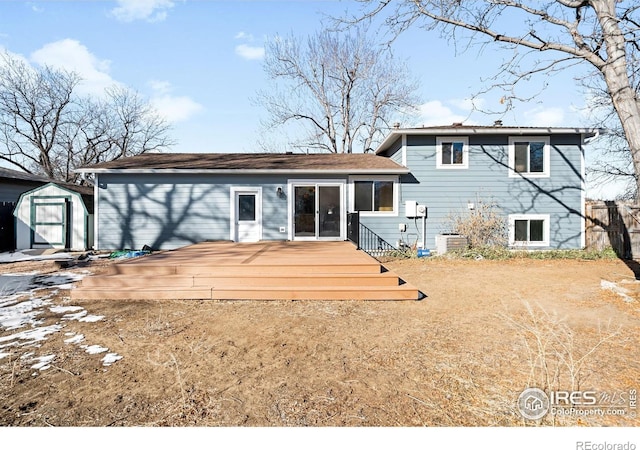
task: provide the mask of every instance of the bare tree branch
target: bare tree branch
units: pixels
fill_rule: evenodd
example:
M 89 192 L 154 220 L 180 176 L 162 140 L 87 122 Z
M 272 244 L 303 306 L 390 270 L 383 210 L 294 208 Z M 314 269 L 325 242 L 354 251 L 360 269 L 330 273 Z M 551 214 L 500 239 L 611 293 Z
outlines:
M 258 93 L 255 102 L 266 109 L 269 117 L 262 123 L 266 130 L 287 125 L 296 121 L 300 129 L 306 129 L 306 135 L 297 137 L 291 145 L 298 148 L 343 153 L 365 150 L 382 138 L 381 126 L 386 126 L 393 116 L 399 116 L 415 107 L 417 100 L 415 96 L 416 84 L 410 82 L 405 65 L 394 59 L 388 48 L 380 47 L 367 37 L 363 28 L 344 34 L 325 31 L 309 37 L 305 40 L 292 36 L 288 38 L 277 37 L 268 42 L 264 69 L 272 81 L 272 87 Z
M 568 65 L 583 64 L 586 72 L 599 81 L 609 100 L 627 144 L 626 151 L 635 176 L 636 192 L 640 192 L 640 103 L 638 95 L 640 87 L 640 19 L 637 14 L 640 9 L 639 1 L 589 0 L 522 1 L 510 0 L 410 0 L 386 1 L 360 0 L 364 7 L 359 15 L 342 20 L 347 24 L 368 23 L 379 17 L 383 17 L 387 26 L 396 36 L 414 25 L 429 30 L 438 30 L 457 45 L 463 34 L 470 41 L 478 39 L 486 45 L 496 43 L 514 51 L 514 57 L 499 68 L 501 82 L 494 82 L 492 86 L 507 90 L 506 107 L 510 107 L 510 101 L 518 97 L 513 93 L 516 85 L 529 80 L 530 76 L 564 69 Z M 518 48 L 529 50 L 523 55 L 517 53 Z M 535 55 L 546 55 L 544 59 Z

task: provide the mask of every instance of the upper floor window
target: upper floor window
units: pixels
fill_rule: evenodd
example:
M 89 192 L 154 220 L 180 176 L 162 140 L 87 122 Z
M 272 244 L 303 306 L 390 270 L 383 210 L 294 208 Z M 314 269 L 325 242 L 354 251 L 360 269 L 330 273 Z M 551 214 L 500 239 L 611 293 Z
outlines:
M 373 178 L 359 177 L 353 177 L 351 181 L 352 183 L 351 210 L 360 212 L 360 213 L 376 215 L 381 214 L 386 214 L 397 215 L 398 194 L 396 185 L 397 181 L 397 177 L 390 177 L 382 176 Z
M 436 137 L 436 167 L 440 169 L 467 169 L 469 164 L 468 137 Z
M 532 177 L 549 177 L 550 173 L 550 146 L 548 137 L 511 137 L 509 140 L 509 177 L 523 176 Z

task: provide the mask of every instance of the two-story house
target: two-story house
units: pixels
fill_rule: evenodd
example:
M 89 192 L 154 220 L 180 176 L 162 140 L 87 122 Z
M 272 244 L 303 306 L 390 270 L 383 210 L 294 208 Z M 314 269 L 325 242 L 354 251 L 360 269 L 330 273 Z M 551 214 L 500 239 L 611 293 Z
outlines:
M 358 212 L 360 222 L 382 239 L 394 245 L 400 240 L 433 249 L 436 234 L 447 233 L 449 215 L 467 211 L 478 201 L 494 203 L 509 225 L 509 244 L 531 248 L 580 248 L 584 246 L 584 143 L 599 132 L 593 129 L 462 126 L 455 125 L 443 127 L 393 129 L 374 154 L 236 154 L 230 153 L 146 154 L 82 168 L 78 172 L 94 175 L 95 239 L 97 249 L 140 248 L 145 245 L 155 249 L 167 249 L 207 240 L 255 241 L 262 240 L 344 240 L 348 237 L 350 213 Z

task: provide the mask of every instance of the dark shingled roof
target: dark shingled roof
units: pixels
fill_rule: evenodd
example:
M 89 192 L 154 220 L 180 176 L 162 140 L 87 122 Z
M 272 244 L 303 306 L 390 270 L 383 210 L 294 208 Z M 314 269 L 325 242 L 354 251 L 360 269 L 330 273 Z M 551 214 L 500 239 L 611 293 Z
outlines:
M 45 183 L 51 181 L 47 178 L 43 176 L 35 175 L 24 172 L 18 171 L 13 170 L 0 167 L 0 178 L 15 180 L 26 181 L 44 182 Z
M 270 153 L 148 153 L 141 155 L 119 159 L 114 161 L 92 165 L 78 169 L 79 172 L 99 172 L 113 170 L 189 170 L 270 171 L 297 171 L 301 170 L 310 171 L 364 171 L 368 170 L 381 171 L 387 170 L 397 172 L 407 169 L 387 158 L 369 154 L 292 154 Z

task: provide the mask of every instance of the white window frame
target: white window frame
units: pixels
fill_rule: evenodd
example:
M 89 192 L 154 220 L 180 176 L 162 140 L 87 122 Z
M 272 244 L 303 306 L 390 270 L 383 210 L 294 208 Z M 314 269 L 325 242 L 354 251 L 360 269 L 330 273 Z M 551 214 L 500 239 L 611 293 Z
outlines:
M 513 247 L 527 248 L 532 247 L 550 247 L 550 214 L 512 214 L 508 216 L 509 230 L 509 245 Z M 529 221 L 534 220 L 543 220 L 543 241 L 515 241 L 515 222 L 518 220 L 525 220 Z
M 364 175 L 362 176 L 350 176 L 348 181 L 349 185 L 349 211 L 355 212 L 355 181 L 369 181 L 373 182 L 378 181 L 393 181 L 393 207 L 392 211 L 362 211 L 358 214 L 362 217 L 398 216 L 399 212 L 399 191 L 400 185 L 398 176 L 390 175 Z
M 550 140 L 549 136 L 513 136 L 509 138 L 508 158 L 509 168 L 509 178 L 515 178 L 523 177 L 530 178 L 546 178 L 550 177 Z M 543 172 L 516 172 L 515 167 L 515 145 L 516 141 L 520 143 L 525 142 L 529 143 L 534 142 L 541 142 L 544 144 L 543 151 Z
M 469 141 L 468 137 L 452 136 L 454 137 L 440 136 L 436 138 L 436 168 L 441 169 L 448 170 L 465 169 L 469 169 Z M 463 150 L 462 163 L 458 164 L 442 164 L 442 143 L 463 143 Z

